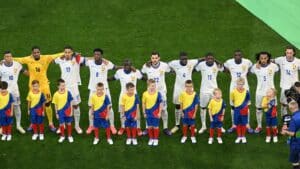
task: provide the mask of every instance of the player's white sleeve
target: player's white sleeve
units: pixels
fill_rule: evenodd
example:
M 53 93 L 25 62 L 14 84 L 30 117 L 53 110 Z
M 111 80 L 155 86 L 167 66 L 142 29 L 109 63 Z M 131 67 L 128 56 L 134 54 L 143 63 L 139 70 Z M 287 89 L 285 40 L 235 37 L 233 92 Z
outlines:
M 164 65 L 166 66 L 164 66 L 165 72 L 170 72 L 171 70 L 170 66 L 169 65 L 165 63 Z
M 256 65 L 254 65 L 250 68 L 250 72 L 254 74 L 255 74 L 256 70 Z
M 110 70 L 114 68 L 114 64 L 112 62 L 108 61 L 108 66 L 107 64 L 108 70 Z
M 274 59 L 274 62 L 277 64 L 281 64 L 282 62 L 282 57 L 278 57 Z
M 170 61 L 168 64 L 170 68 L 174 70 L 175 68 L 175 61 Z
M 1 74 L 2 70 L 1 72 L 2 66 L 1 64 L 0 67 L 0 80 L 1 82 L 2 72 Z
M 143 76 L 139 70 L 136 70 L 136 73 L 137 79 L 142 79 Z
M 120 72 L 119 70 L 115 73 L 114 78 L 118 80 L 120 79 L 120 74 L 119 76 Z M 120 68 L 120 70 L 121 70 L 121 69 Z
M 226 69 L 230 69 L 229 66 L 230 68 L 229 64 L 229 60 L 228 60 L 223 64 Z
M 55 64 L 60 64 L 62 60 L 60 59 L 62 58 L 56 58 L 54 61 Z
M 203 64 L 199 63 L 195 68 L 196 71 L 201 71 L 202 70 L 202 66 L 201 65 Z
M 274 72 L 278 72 L 279 70 L 279 66 L 277 64 L 273 64 L 274 68 Z
M 224 71 L 224 66 L 218 67 L 220 66 L 217 66 L 219 71 L 222 71 L 220 72 Z
M 142 73 L 146 74 L 147 72 L 147 68 L 146 64 L 144 64 L 141 70 Z

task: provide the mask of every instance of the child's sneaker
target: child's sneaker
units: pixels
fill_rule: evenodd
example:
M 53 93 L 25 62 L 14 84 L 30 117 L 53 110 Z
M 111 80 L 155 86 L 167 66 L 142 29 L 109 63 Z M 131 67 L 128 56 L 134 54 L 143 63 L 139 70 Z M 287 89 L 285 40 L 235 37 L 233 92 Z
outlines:
M 242 140 L 242 138 L 241 137 L 237 137 L 237 139 L 235 141 L 236 144 L 239 144 Z
M 186 135 L 185 137 L 184 135 L 181 139 L 181 143 L 185 143 L 187 139 Z
M 262 130 L 262 128 L 261 127 L 257 127 L 254 132 L 254 133 L 259 134 Z
M 98 138 L 94 138 L 93 145 L 95 145 L 99 143 L 99 139 Z
M 208 142 L 208 144 L 212 144 L 213 142 L 213 138 L 211 137 L 209 137 Z
M 12 139 L 12 135 L 7 135 L 7 136 L 6 140 L 9 141 L 13 140 Z
M 107 140 L 108 144 L 111 145 L 113 144 L 113 140 L 110 138 L 108 139 Z
M 7 136 L 6 134 L 3 134 L 1 138 L 2 141 L 5 141 Z
M 219 144 L 223 144 L 222 138 L 221 137 L 217 137 L 217 140 Z
M 153 146 L 158 146 L 158 139 L 154 139 L 153 144 Z
M 242 142 L 243 144 L 247 143 L 247 141 L 246 137 L 242 137 Z
M 73 143 L 74 141 L 74 140 L 72 136 L 68 136 L 68 139 L 69 143 Z
M 126 145 L 130 145 L 132 140 L 131 138 L 127 138 L 126 143 Z
M 276 143 L 278 142 L 278 137 L 277 136 L 273 136 L 273 142 Z
M 38 136 L 38 134 L 33 134 L 32 136 L 32 140 L 37 140 Z
M 153 139 L 149 139 L 148 144 L 150 146 L 152 146 L 154 142 L 154 140 Z
M 270 143 L 271 141 L 271 137 L 269 136 L 267 136 L 265 140 L 266 143 Z
M 42 141 L 44 140 L 44 134 L 39 134 L 39 140 Z
M 62 143 L 65 139 L 65 137 L 61 136 L 60 137 L 58 141 L 60 143 Z
M 137 145 L 138 144 L 137 139 L 132 139 L 132 143 L 133 145 Z
M 197 141 L 196 142 L 196 137 L 191 137 L 191 140 L 194 145 Z

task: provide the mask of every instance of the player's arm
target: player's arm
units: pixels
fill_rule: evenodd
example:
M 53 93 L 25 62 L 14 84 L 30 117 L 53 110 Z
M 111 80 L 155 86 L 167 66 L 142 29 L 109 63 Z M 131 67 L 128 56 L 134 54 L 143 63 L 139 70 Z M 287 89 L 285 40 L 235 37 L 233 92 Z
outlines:
M 27 69 L 23 68 L 20 70 L 20 74 L 21 73 L 26 76 L 29 76 L 29 71 Z
M 93 111 L 89 111 L 89 114 L 93 120 L 94 116 L 93 118 L 94 115 L 93 114 L 94 106 L 95 105 L 91 104 L 90 109 Z
M 140 107 L 139 106 L 141 105 L 137 104 L 137 112 L 136 119 L 135 120 L 141 119 L 140 118 Z
M 12 117 L 14 113 L 14 104 L 11 104 L 11 112 L 10 116 Z
M 211 101 L 210 101 L 207 108 L 210 119 L 211 123 L 213 121 L 211 109 L 212 105 Z
M 195 107 L 195 112 L 193 118 L 194 119 L 196 119 L 196 115 L 198 110 L 198 103 Z
M 21 64 L 28 64 L 30 61 L 30 57 L 32 56 L 26 56 L 24 57 L 13 57 L 13 60 L 20 63 Z
M 160 118 L 161 117 L 161 113 L 163 108 L 163 104 L 162 101 L 159 105 L 159 110 L 158 117 Z
M 107 114 L 105 119 L 108 120 L 109 118 L 111 106 L 107 106 Z
M 63 58 L 64 57 L 64 53 L 62 52 L 58 53 L 49 55 L 44 55 L 46 58 L 47 56 L 47 59 L 51 62 L 55 60 L 57 58 L 62 57 Z M 43 54 L 42 56 L 40 57 L 43 57 Z
M 58 113 L 58 109 L 56 104 L 54 104 L 55 110 L 56 118 L 59 119 Z
M 142 110 L 145 118 L 147 118 L 146 111 L 146 105 L 145 104 L 146 100 L 144 95 L 143 94 L 142 101 Z

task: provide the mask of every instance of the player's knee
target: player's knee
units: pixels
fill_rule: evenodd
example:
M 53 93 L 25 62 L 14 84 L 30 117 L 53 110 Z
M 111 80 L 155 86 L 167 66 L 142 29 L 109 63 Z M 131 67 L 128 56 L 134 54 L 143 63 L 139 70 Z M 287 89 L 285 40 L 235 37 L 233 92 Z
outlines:
M 73 108 L 76 109 L 80 106 L 78 105 L 73 105 Z
M 175 107 L 176 109 L 180 109 L 180 105 L 178 104 L 176 104 Z
M 206 107 L 201 107 L 202 110 L 206 110 Z

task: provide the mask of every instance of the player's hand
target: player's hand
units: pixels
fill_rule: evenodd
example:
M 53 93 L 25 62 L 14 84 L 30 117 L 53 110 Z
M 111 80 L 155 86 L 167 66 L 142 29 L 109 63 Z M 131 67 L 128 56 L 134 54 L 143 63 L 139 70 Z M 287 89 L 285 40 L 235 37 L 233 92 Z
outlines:
M 184 113 L 181 113 L 181 117 L 184 118 Z
M 224 120 L 224 116 L 222 114 L 222 118 L 221 116 L 220 120 L 222 123 Z
M 147 116 L 145 112 L 144 114 L 144 118 L 147 118 Z
M 212 116 L 210 116 L 210 122 L 214 121 L 213 120 Z
M 106 65 L 108 65 L 109 61 L 107 59 L 103 58 L 102 59 L 103 63 Z
M 28 110 L 27 114 L 30 115 L 30 110 Z
M 259 62 L 258 60 L 256 64 L 257 65 L 255 65 L 258 70 L 259 68 L 260 70 L 261 66 Z
M 58 113 L 57 115 L 56 113 L 56 118 L 59 119 Z
M 108 120 L 109 118 L 109 116 L 105 116 L 107 117 L 104 119 Z

